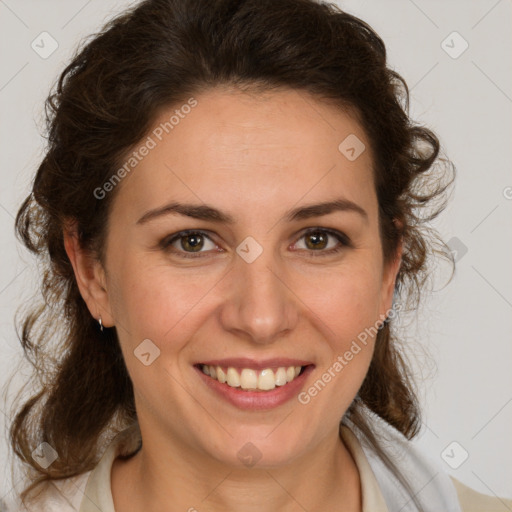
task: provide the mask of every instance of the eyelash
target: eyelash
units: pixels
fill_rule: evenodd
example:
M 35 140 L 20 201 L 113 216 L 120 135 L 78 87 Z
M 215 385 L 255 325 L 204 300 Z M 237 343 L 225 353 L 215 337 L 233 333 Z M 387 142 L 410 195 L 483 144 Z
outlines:
M 310 253 L 310 257 L 325 257 L 339 252 L 344 248 L 352 246 L 349 238 L 344 234 L 335 230 L 317 227 L 315 228 L 310 228 L 300 236 L 299 240 L 311 234 L 322 233 L 329 235 L 337 239 L 341 243 L 332 249 L 315 251 L 306 249 L 306 251 Z M 205 231 L 197 230 L 185 230 L 169 236 L 162 240 L 159 245 L 163 250 L 180 255 L 178 257 L 194 259 L 209 256 L 204 256 L 205 252 L 193 253 L 178 250 L 174 251 L 169 249 L 175 241 L 190 235 L 200 235 L 215 243 Z

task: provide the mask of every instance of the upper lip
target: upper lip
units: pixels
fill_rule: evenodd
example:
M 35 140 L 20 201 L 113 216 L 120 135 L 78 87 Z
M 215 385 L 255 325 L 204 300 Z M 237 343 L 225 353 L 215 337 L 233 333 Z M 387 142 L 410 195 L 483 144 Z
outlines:
M 257 370 L 262 370 L 270 368 L 274 368 L 296 366 L 307 366 L 313 364 L 309 361 L 302 360 L 291 358 L 280 357 L 276 358 L 261 360 L 257 360 L 249 358 L 233 358 L 210 360 L 202 361 L 196 364 L 203 365 L 239 368 L 245 368 Z

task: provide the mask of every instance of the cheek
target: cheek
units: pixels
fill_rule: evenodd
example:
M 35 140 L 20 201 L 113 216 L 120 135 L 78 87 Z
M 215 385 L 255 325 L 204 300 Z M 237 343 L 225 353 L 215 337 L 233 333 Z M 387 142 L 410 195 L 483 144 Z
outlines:
M 322 336 L 327 343 L 319 343 L 318 348 L 319 363 L 315 378 L 299 397 L 299 402 L 307 407 L 312 415 L 314 411 L 325 416 L 326 423 L 338 421 L 350 405 L 357 393 L 367 373 L 373 354 L 378 324 L 380 283 L 377 278 L 377 274 L 373 274 L 362 268 L 357 271 L 354 265 L 351 272 L 341 273 L 322 283 L 317 280 L 316 292 L 310 295 L 311 301 L 307 303 L 319 318 L 316 324 L 317 330 L 322 332 Z M 322 285 L 329 285 L 329 293 L 320 294 Z M 315 296 L 317 302 L 311 302 Z
M 314 403 L 318 411 L 323 410 L 333 421 L 348 408 L 364 379 L 372 358 L 375 340 L 378 331 L 380 282 L 377 264 L 374 271 L 369 270 L 368 260 L 360 259 L 367 262 L 355 265 L 315 280 L 313 286 L 308 286 L 309 296 L 304 288 L 299 292 L 312 312 L 309 317 L 324 341 L 317 344 L 318 367 L 315 379 L 311 387 L 305 390 L 301 403 Z
M 361 262 L 344 268 L 334 269 L 321 275 L 317 274 L 314 278 L 298 280 L 294 289 L 303 302 L 321 319 L 330 334 L 325 336 L 329 339 L 335 337 L 338 343 L 345 343 L 347 339 L 357 335 L 360 331 L 374 324 L 378 320 L 381 297 L 381 282 L 377 266 L 365 265 L 362 257 Z
M 163 264 L 146 266 L 140 261 L 136 262 L 127 257 L 112 276 L 109 294 L 115 320 L 135 344 L 146 338 L 153 339 L 158 345 L 173 335 L 174 329 L 179 330 L 181 338 L 185 337 L 186 331 L 194 323 L 190 320 L 207 305 L 209 298 L 215 296 L 215 284 L 221 278 L 214 272 L 202 272 L 202 276 L 192 271 L 180 273 Z

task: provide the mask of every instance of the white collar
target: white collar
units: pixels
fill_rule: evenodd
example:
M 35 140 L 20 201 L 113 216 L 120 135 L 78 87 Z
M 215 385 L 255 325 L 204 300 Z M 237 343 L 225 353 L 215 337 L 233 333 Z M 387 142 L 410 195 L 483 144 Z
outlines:
M 396 476 L 386 465 L 360 431 L 348 420 L 344 421 L 358 439 L 362 449 L 378 483 L 389 512 L 461 512 L 460 504 L 456 490 L 451 479 L 439 463 L 420 451 L 415 445 L 395 429 L 383 421 L 372 416 L 372 429 L 375 433 L 381 447 L 384 452 L 396 466 L 400 473 L 410 486 L 412 494 L 406 489 Z M 419 506 L 414 503 L 413 496 L 418 500 Z
M 383 450 L 394 463 L 407 481 L 420 504 L 421 508 L 416 506 L 410 495 L 392 472 L 386 466 L 360 432 L 350 421 L 345 420 L 340 429 L 340 434 L 356 463 L 361 479 L 363 506 L 363 512 L 461 512 L 456 490 L 451 480 L 444 470 L 397 431 L 383 422 L 377 422 L 372 416 L 372 425 Z M 134 424 L 118 434 L 108 447 L 100 461 L 87 480 L 79 512 L 97 512 L 98 507 L 105 512 L 114 512 L 114 507 L 110 484 L 111 470 L 114 459 L 120 455 L 128 455 L 136 451 L 140 444 L 141 437 L 138 425 Z

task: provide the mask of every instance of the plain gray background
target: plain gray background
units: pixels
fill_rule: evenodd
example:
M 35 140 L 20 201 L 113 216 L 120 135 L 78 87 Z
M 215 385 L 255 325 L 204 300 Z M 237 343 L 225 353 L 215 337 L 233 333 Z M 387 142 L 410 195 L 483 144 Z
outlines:
M 390 65 L 405 78 L 411 90 L 411 118 L 428 126 L 438 134 L 444 151 L 457 167 L 458 177 L 450 205 L 435 225 L 458 254 L 457 272 L 449 285 L 443 288 L 443 268 L 436 273 L 434 290 L 406 332 L 416 372 L 424 413 L 423 431 L 415 442 L 460 480 L 483 493 L 512 498 L 512 225 L 512 188 L 511 161 L 512 123 L 511 0 L 337 1 L 342 8 L 370 23 L 387 45 Z M 2 60 L 0 71 L 0 186 L 0 301 L 1 385 L 5 383 L 22 354 L 14 329 L 14 314 L 39 288 L 34 259 L 14 239 L 13 224 L 16 211 L 29 190 L 31 178 L 43 153 L 43 101 L 80 39 L 98 30 L 109 17 L 134 2 L 116 0 L 0 0 L 0 40 Z M 2 437 L 0 455 L 2 462 L 10 457 L 4 430 L 9 421 L 9 407 L 2 400 Z M 30 45 L 44 36 L 46 52 L 51 49 L 52 40 L 41 32 L 47 32 L 59 47 L 44 59 Z M 7 464 L 1 463 L 0 497 L 12 489 Z M 9 402 L 24 376 L 18 372 L 12 387 L 4 392 Z M 424 361 L 424 351 L 433 359 Z

